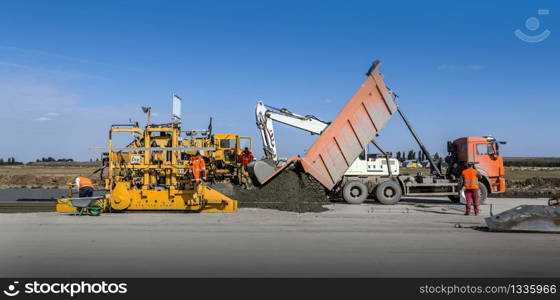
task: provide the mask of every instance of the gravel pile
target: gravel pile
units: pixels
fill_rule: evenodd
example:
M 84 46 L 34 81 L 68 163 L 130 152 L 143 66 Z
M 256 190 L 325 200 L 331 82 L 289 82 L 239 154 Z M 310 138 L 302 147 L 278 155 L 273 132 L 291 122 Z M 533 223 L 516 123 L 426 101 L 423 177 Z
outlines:
M 322 206 L 330 203 L 329 202 L 325 188 L 317 181 L 312 177 L 294 166 L 290 166 L 266 184 L 262 186 L 247 190 L 237 186 L 215 185 L 211 187 L 238 201 L 239 207 L 252 207 L 297 212 L 301 213 L 306 212 L 319 212 L 328 210 Z

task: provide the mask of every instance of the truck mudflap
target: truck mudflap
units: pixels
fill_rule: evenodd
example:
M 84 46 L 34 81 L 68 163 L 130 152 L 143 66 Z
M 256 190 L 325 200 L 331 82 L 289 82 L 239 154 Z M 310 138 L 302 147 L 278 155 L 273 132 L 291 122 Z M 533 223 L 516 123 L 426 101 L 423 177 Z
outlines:
M 560 233 L 560 206 L 530 205 L 521 205 L 514 208 L 485 219 L 485 221 L 490 231 L 503 232 L 535 232 Z

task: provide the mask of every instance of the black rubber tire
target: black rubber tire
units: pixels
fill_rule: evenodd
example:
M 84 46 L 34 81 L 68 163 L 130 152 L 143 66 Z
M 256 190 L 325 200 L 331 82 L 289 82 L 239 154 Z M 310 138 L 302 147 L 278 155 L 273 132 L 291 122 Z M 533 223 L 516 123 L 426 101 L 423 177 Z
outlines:
M 347 203 L 352 204 L 359 204 L 364 202 L 367 198 L 369 193 L 366 185 L 359 181 L 348 181 L 344 186 L 342 193 L 344 199 Z
M 375 191 L 375 195 L 377 200 L 381 203 L 385 205 L 393 205 L 399 202 L 402 196 L 402 190 L 399 184 L 392 180 L 388 180 L 377 185 Z
M 479 184 L 479 199 L 480 205 L 484 204 L 485 202 L 488 197 L 488 190 L 486 186 L 481 182 Z

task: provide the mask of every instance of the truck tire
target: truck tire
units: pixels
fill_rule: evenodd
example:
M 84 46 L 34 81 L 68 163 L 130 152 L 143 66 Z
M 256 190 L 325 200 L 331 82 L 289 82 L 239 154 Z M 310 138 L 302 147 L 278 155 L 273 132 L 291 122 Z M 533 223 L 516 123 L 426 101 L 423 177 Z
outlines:
M 488 190 L 486 186 L 481 182 L 480 181 L 479 188 L 479 199 L 480 205 L 484 204 L 486 199 L 487 199 L 488 195 Z
M 346 202 L 352 204 L 358 204 L 362 203 L 367 199 L 368 195 L 368 189 L 366 185 L 359 181 L 350 181 L 345 184 L 343 190 L 343 197 Z
M 393 205 L 399 202 L 401 198 L 402 194 L 402 190 L 399 184 L 392 180 L 388 180 L 377 185 L 375 191 L 376 199 L 381 203 L 385 205 Z

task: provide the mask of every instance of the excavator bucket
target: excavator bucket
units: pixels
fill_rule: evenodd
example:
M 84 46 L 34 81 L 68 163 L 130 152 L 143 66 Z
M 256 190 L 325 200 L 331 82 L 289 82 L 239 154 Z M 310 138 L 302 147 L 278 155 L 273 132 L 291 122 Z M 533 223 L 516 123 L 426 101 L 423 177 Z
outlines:
M 386 124 L 393 114 L 397 112 L 397 107 L 394 97 L 384 83 L 383 75 L 378 72 L 382 62 L 376 61 L 366 73 L 367 77 L 363 83 L 334 120 L 326 129 L 306 153 L 305 157 L 293 157 L 281 168 L 269 176 L 262 174 L 268 171 L 266 167 L 256 170 L 261 172 L 258 177 L 259 183 L 264 184 L 273 178 L 294 162 L 299 161 L 304 170 L 315 178 L 326 188 L 330 190 L 342 179 L 344 174 L 363 150 Z
M 485 219 L 487 225 L 490 231 L 507 232 L 537 232 L 560 233 L 560 206 L 530 205 L 522 205 Z

